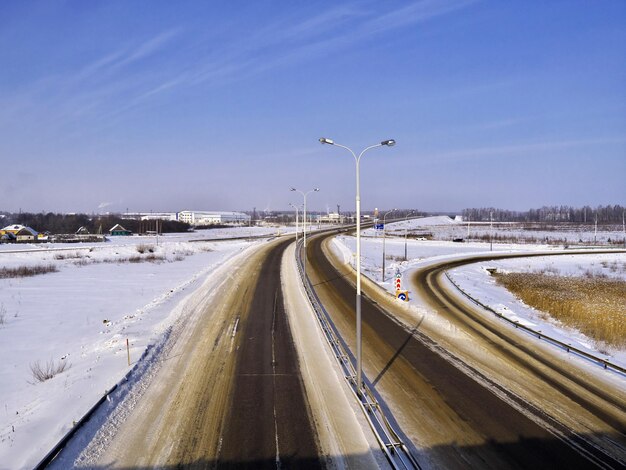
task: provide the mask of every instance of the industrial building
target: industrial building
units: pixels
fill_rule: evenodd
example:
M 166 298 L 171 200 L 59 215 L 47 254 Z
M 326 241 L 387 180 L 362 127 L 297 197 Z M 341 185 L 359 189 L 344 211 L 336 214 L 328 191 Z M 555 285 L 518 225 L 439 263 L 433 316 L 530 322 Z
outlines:
M 199 211 L 182 211 L 177 213 L 177 219 L 178 221 L 187 223 L 193 226 L 200 226 L 222 224 L 248 224 L 251 217 L 245 213 L 237 212 L 225 212 L 215 211 L 211 212 Z

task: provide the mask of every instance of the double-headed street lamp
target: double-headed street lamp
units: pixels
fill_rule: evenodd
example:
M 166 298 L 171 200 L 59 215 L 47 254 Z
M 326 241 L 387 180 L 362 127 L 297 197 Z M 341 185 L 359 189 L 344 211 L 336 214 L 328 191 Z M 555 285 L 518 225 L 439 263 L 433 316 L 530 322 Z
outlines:
M 398 209 L 392 209 L 384 214 L 383 219 L 383 249 L 382 270 L 382 282 L 385 282 L 385 242 L 386 236 L 385 238 L 386 230 L 386 224 L 385 220 L 387 215 L 397 210 Z
M 396 142 L 392 139 L 383 141 L 378 144 L 367 147 L 357 156 L 349 147 L 335 143 L 333 140 L 326 138 L 319 138 L 320 143 L 325 144 L 332 145 L 343 148 L 349 151 L 355 159 L 356 167 L 356 226 L 357 240 L 356 253 L 357 275 L 356 281 L 357 285 L 356 300 L 356 337 L 357 375 L 357 392 L 361 397 L 362 381 L 362 350 L 361 311 L 361 263 L 360 224 L 361 220 L 360 211 L 360 160 L 364 153 L 373 148 L 384 146 L 393 147 Z
M 306 275 L 306 262 L 307 256 L 306 249 L 307 245 L 306 226 L 307 219 L 306 210 L 306 199 L 308 194 L 312 192 L 317 192 L 321 189 L 315 188 L 306 192 L 304 192 L 292 187 L 290 190 L 293 192 L 297 192 L 301 194 L 304 200 L 303 213 L 303 228 L 304 236 L 303 240 L 304 252 L 304 271 Z

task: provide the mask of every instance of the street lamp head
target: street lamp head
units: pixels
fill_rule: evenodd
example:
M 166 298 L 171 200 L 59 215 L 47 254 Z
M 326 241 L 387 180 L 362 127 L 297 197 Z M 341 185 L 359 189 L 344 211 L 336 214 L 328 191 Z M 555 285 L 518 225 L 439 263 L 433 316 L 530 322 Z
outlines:
M 396 141 L 392 139 L 388 140 L 386 140 L 381 142 L 381 145 L 386 146 L 392 147 L 393 146 L 396 144 Z
M 314 188 L 315 193 L 316 192 L 320 191 L 320 189 L 318 188 Z
M 334 145 L 334 141 L 331 139 L 325 138 L 323 137 L 319 139 L 320 143 L 325 144 Z
M 295 189 L 297 188 L 292 187 L 291 189 L 290 187 L 290 191 L 292 191 L 292 192 L 297 190 Z

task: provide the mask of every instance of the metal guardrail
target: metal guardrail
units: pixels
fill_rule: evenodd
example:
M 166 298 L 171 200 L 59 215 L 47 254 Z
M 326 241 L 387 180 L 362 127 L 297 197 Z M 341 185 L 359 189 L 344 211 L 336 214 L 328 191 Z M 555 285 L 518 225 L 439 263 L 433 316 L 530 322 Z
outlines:
M 298 270 L 308 298 L 327 342 L 330 346 L 343 372 L 345 379 L 358 402 L 382 450 L 394 469 L 422 469 L 385 416 L 384 412 L 364 377 L 364 384 L 360 395 L 357 390 L 356 373 L 354 365 L 354 357 L 350 354 L 349 349 L 339 334 L 328 313 L 321 303 L 309 279 L 304 272 L 302 256 L 302 240 L 296 244 L 296 257 Z
M 604 367 L 604 369 L 611 369 L 620 373 L 626 375 L 626 368 L 620 366 L 612 363 L 607 359 L 602 358 L 563 342 L 541 332 L 533 329 L 516 321 L 512 320 L 485 304 L 474 298 L 453 281 L 447 270 L 444 274 L 453 286 L 466 297 L 474 303 L 486 310 L 491 312 L 497 317 L 514 326 L 515 328 L 520 329 L 540 339 L 557 346 L 569 353 L 573 353 L 592 361 Z

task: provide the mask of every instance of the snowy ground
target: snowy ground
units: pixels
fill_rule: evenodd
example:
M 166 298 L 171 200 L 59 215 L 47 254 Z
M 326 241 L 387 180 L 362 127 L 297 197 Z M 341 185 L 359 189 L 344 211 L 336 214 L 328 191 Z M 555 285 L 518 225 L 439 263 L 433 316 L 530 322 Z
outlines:
M 263 239 L 205 242 L 194 242 L 190 240 L 277 234 L 278 229 L 270 227 L 246 227 L 200 231 L 188 234 L 174 234 L 155 237 L 114 237 L 107 243 L 86 244 L 0 245 L 0 269 L 53 264 L 59 271 L 31 277 L 0 279 L 0 423 L 0 468 L 32 468 L 97 400 L 132 368 L 148 346 L 159 341 L 176 319 L 179 312 L 174 307 L 208 278 L 215 269 L 237 254 L 263 243 Z M 37 363 L 45 366 L 47 362 L 68 365 L 65 371 L 44 382 L 35 381 L 30 367 Z M 130 346 L 131 367 L 127 362 L 126 339 Z
M 497 284 L 487 271 L 485 267 L 496 267 L 501 271 L 536 272 L 544 270 L 560 275 L 604 275 L 626 279 L 626 253 L 580 255 L 546 256 L 485 262 L 463 266 L 450 271 L 451 279 L 471 296 L 510 318 L 518 321 L 557 339 L 607 359 L 626 367 L 626 351 L 610 349 L 593 341 L 576 330 L 565 327 L 548 316 L 526 305 L 507 290 Z M 486 253 L 490 251 L 490 244 L 482 242 L 459 243 L 433 240 L 419 241 L 408 239 L 407 246 L 408 261 L 404 261 L 404 222 L 387 225 L 387 236 L 385 240 L 385 283 L 382 279 L 382 261 L 383 241 L 382 236 L 372 229 L 365 230 L 362 239 L 362 272 L 389 292 L 395 294 L 395 277 L 398 272 L 402 280 L 402 288 L 410 291 L 409 278 L 414 270 L 439 260 L 457 258 L 462 255 Z M 339 236 L 334 239 L 334 251 L 347 262 L 355 265 L 356 238 L 352 236 Z M 557 252 L 559 247 L 546 245 L 518 244 L 493 244 L 493 252 Z M 410 221 L 414 230 L 418 228 L 433 232 L 456 224 L 449 218 L 432 217 Z M 418 303 L 413 298 L 410 303 Z
M 532 244 L 605 245 L 623 244 L 625 236 L 622 225 L 604 226 L 599 226 L 597 233 L 592 225 L 566 225 L 542 226 L 538 224 L 508 223 L 494 223 L 494 238 L 519 244 Z M 434 240 L 449 241 L 460 237 L 468 241 L 488 241 L 491 235 L 490 222 L 458 222 L 446 216 L 438 216 L 415 219 L 387 224 L 387 235 L 396 236 L 404 236 L 405 231 L 416 236 L 424 235 L 431 236 Z M 363 232 L 365 236 L 375 236 L 377 232 L 373 229 L 369 229 Z

